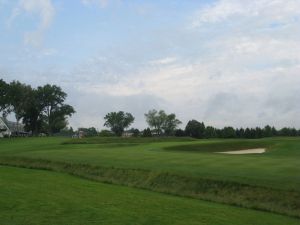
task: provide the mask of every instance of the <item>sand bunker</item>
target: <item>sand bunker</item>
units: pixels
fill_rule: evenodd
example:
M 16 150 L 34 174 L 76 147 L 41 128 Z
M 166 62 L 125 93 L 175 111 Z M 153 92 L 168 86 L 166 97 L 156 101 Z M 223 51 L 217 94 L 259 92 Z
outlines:
M 232 151 L 218 152 L 216 153 L 231 154 L 259 154 L 264 153 L 266 149 L 264 148 L 254 148 L 256 149 L 250 149 L 240 150 Z

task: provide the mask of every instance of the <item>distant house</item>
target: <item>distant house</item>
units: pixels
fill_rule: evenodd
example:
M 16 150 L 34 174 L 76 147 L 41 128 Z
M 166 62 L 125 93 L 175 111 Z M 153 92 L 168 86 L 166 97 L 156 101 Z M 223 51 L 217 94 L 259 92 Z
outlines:
M 80 139 L 84 137 L 86 135 L 84 131 L 80 130 L 78 133 L 78 138 L 80 138 Z
M 6 123 L 5 123 L 3 118 L 0 117 L 0 138 L 2 138 L 6 136 L 9 137 L 11 136 L 11 132 L 9 128 Z
M 80 139 L 85 137 L 86 135 L 86 133 L 82 130 L 80 130 L 76 132 L 72 135 L 72 138 L 79 138 Z
M 125 131 L 122 133 L 122 137 L 132 137 L 133 136 L 133 132 L 129 131 Z
M 1 117 L 0 118 L 0 138 L 6 137 L 17 136 L 27 136 L 30 134 L 27 132 L 25 132 L 24 127 L 25 126 L 21 123 L 20 123 L 9 121 Z

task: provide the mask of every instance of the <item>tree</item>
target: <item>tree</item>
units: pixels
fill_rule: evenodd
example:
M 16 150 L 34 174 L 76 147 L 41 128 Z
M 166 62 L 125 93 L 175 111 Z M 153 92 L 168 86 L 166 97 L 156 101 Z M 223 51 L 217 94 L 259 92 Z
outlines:
M 165 135 L 173 135 L 175 131 L 175 130 L 180 123 L 181 125 L 181 121 L 177 119 L 175 114 L 172 113 L 172 114 L 167 115 L 164 119 L 164 121 L 162 127 L 163 130 Z
M 91 127 L 89 128 L 78 128 L 78 132 L 81 131 L 85 134 L 83 135 L 87 137 L 97 136 L 98 134 L 98 133 L 95 127 Z
M 62 136 L 73 136 L 75 133 L 72 127 L 68 128 L 69 127 L 64 127 L 66 128 L 61 129 L 59 133 L 58 133 L 55 135 Z
M 75 112 L 72 106 L 63 103 L 67 95 L 57 86 L 48 84 L 42 87 L 34 89 L 29 85 L 24 84 L 17 81 L 14 81 L 9 84 L 5 84 L 4 80 L 0 80 L 1 91 L 0 104 L 0 110 L 5 114 L 13 112 L 15 115 L 17 122 L 22 119 L 26 130 L 30 131 L 34 134 L 38 134 L 40 132 L 52 133 L 57 132 L 66 127 L 67 123 L 67 116 L 71 116 Z M 4 90 L 1 88 L 4 87 Z
M 9 108 L 10 104 L 8 92 L 9 92 L 9 84 L 8 84 L 4 81 L 1 78 L 0 80 L 0 112 L 2 112 L 2 116 L 5 117 L 9 112 Z
M 255 138 L 262 138 L 263 136 L 263 129 L 259 128 L 261 127 L 256 127 L 255 130 Z
M 297 136 L 298 133 L 296 129 L 295 128 L 291 128 L 291 130 L 290 135 L 293 136 Z
M 279 131 L 279 134 L 282 136 L 297 136 L 297 130 L 295 128 L 291 128 L 285 127 L 283 128 Z
M 235 129 L 232 127 L 224 127 L 222 131 L 222 137 L 225 138 L 235 138 L 236 136 Z
M 245 129 L 244 136 L 246 138 L 251 138 L 251 131 L 248 127 Z
M 36 103 L 35 98 L 36 97 L 33 89 L 29 85 L 23 84 L 18 81 L 14 81 L 9 84 L 8 93 L 9 96 L 8 99 L 10 107 L 9 112 L 14 112 L 17 120 L 18 121 L 23 117 L 25 113 L 32 105 Z
M 207 126 L 205 129 L 205 137 L 208 138 L 216 138 L 217 136 L 216 128 L 215 128 L 211 126 Z
M 67 116 L 71 116 L 75 111 L 73 107 L 64 103 L 65 100 L 67 96 L 68 95 L 64 92 L 63 92 L 61 88 L 55 85 L 50 85 L 48 84 L 37 88 L 37 94 L 38 98 L 41 103 L 42 107 L 42 112 L 44 116 L 46 126 L 47 133 L 51 134 L 54 133 L 58 132 L 67 125 Z
M 146 121 L 150 127 L 154 129 L 155 133 L 159 136 L 163 134 L 168 135 L 173 135 L 178 125 L 181 124 L 181 121 L 177 119 L 175 114 L 166 114 L 165 111 L 162 110 L 158 111 L 154 109 L 145 114 L 146 120 Z
M 137 137 L 141 134 L 140 133 L 139 129 L 135 128 L 132 128 L 128 131 L 131 132 L 133 137 Z
M 116 135 L 112 132 L 112 131 L 104 129 L 102 130 L 98 133 L 99 136 L 104 137 L 111 137 Z
M 271 128 L 272 132 L 272 136 L 277 136 L 278 134 L 278 132 L 274 126 Z
M 59 131 L 68 125 L 67 118 L 67 116 L 70 116 L 75 112 L 72 106 L 68 105 L 63 105 L 59 107 L 58 107 L 54 110 L 52 112 L 49 120 L 46 116 L 46 120 L 44 121 L 48 121 L 47 126 L 48 133 L 50 133 L 50 134 L 59 132 Z M 50 124 L 49 122 L 50 120 Z
M 37 134 L 40 130 L 43 123 L 42 118 L 42 102 L 41 104 L 42 99 L 38 97 L 37 91 L 30 86 L 25 84 L 23 84 L 17 81 L 14 81 L 9 84 L 9 90 L 8 90 L 10 109 L 9 107 L 9 112 L 14 112 L 17 122 L 22 119 L 25 125 L 25 129 L 32 132 L 33 134 Z
M 266 125 L 263 130 L 263 136 L 265 137 L 269 137 L 273 136 L 272 132 L 272 128 L 268 125 Z
M 146 120 L 146 121 L 151 128 L 153 128 L 156 133 L 156 134 L 160 136 L 162 133 L 162 128 L 165 120 L 167 116 L 165 112 L 162 110 L 158 111 L 154 109 L 153 110 L 149 110 L 149 112 L 145 114 Z
M 145 128 L 147 129 L 144 129 L 142 133 L 142 137 L 152 137 L 152 134 L 150 128 Z
M 196 120 L 189 120 L 185 128 L 185 132 L 188 136 L 196 138 L 204 138 L 205 136 L 205 126 L 203 122 L 201 123 Z
M 175 132 L 175 136 L 178 137 L 183 137 L 187 135 L 185 133 L 184 130 L 180 129 L 176 129 Z
M 238 129 L 236 129 L 235 133 L 236 131 L 236 137 L 239 138 L 244 138 L 245 136 L 245 130 L 242 128 Z
M 125 113 L 122 111 L 118 111 L 120 112 L 111 112 L 109 113 L 104 117 L 105 121 L 104 126 L 109 127 L 117 136 L 121 136 L 124 131 L 124 129 L 129 127 L 133 122 L 134 121 L 134 117 L 129 113 Z

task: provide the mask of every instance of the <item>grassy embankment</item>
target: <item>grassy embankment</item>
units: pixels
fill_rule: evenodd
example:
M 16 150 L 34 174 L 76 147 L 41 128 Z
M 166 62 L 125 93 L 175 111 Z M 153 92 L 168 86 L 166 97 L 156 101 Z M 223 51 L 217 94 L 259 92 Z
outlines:
M 259 209 L 293 216 L 300 217 L 300 138 L 284 138 L 253 140 L 203 140 L 197 141 L 189 139 L 137 139 L 95 138 L 79 140 L 64 140 L 55 138 L 37 139 L 4 140 L 0 142 L 0 160 L 1 164 L 11 165 L 32 168 L 46 169 L 68 173 L 99 181 L 136 187 L 177 195 L 202 199 L 250 208 Z M 267 147 L 267 153 L 260 155 L 225 155 L 214 153 L 218 151 L 235 150 L 258 147 Z
M 2 225 L 64 225 L 68 224 L 77 225 L 107 224 L 114 225 L 120 224 L 127 225 L 151 225 L 155 224 L 174 225 L 229 225 L 233 224 L 238 225 L 250 225 L 254 224 L 271 225 L 294 225 L 299 224 L 299 220 L 285 216 L 241 208 L 198 200 L 183 198 L 121 186 L 104 184 L 74 177 L 61 173 L 57 173 L 46 171 L 25 169 L 0 166 L 0 220 Z

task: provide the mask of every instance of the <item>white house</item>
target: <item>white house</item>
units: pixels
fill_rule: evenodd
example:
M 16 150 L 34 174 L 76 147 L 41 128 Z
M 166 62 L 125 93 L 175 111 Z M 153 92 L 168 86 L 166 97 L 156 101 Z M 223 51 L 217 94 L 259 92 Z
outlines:
M 5 119 L 0 117 L 0 138 L 6 137 L 17 136 L 28 136 L 29 134 L 29 133 L 24 131 L 24 125 L 20 123 L 9 121 Z
M 7 125 L 4 121 L 4 119 L 0 117 L 0 138 L 2 138 L 6 136 L 10 137 L 11 135 L 11 131 Z

